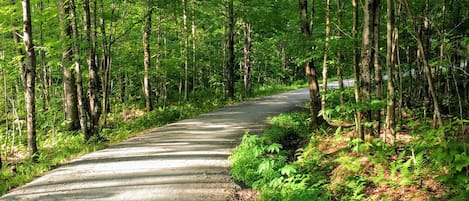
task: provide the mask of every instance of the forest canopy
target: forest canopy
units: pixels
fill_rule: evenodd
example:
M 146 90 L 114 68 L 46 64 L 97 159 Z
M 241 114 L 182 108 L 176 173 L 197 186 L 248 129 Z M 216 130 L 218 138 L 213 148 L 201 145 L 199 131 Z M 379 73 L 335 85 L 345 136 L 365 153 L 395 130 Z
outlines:
M 357 139 L 372 135 L 392 143 L 403 128 L 402 120 L 409 116 L 431 122 L 434 129 L 460 122 L 457 126 L 461 135 L 455 137 L 467 139 L 469 112 L 469 2 L 453 0 L 335 0 L 319 1 L 297 0 L 213 0 L 209 1 L 189 0 L 94 0 L 10 0 L 0 2 L 0 73 L 1 77 L 0 120 L 0 165 L 19 163 L 29 157 L 33 161 L 41 160 L 41 152 L 55 146 L 55 139 L 60 135 L 76 137 L 78 143 L 109 140 L 113 129 L 126 124 L 136 116 L 168 118 L 160 122 L 168 122 L 185 117 L 190 107 L 197 108 L 200 103 L 210 102 L 213 107 L 254 96 L 267 86 L 307 83 L 309 91 L 310 128 L 316 129 L 323 123 L 337 127 L 354 127 Z M 339 80 L 339 102 L 333 102 L 327 87 L 328 79 Z M 352 96 L 347 96 L 343 80 L 349 78 L 355 79 Z M 348 119 L 341 114 L 353 113 Z

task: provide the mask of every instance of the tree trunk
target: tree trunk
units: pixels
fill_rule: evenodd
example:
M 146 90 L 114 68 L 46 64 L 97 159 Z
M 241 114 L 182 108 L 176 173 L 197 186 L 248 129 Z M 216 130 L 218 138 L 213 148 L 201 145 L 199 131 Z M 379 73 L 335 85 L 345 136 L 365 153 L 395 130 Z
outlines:
M 151 23 L 152 7 L 148 4 L 146 9 L 145 16 L 145 20 L 143 34 L 143 39 L 144 61 L 144 90 L 146 106 L 146 111 L 149 112 L 152 110 L 151 93 L 151 89 L 149 77 L 149 70 L 151 65 L 150 46 L 150 41 Z
M 192 50 L 191 55 L 192 53 L 192 69 L 193 69 L 192 74 L 193 78 L 192 81 L 192 92 L 193 94 L 196 90 L 198 86 L 197 87 L 198 80 L 196 79 L 202 79 L 199 77 L 203 74 L 199 71 L 199 75 L 196 74 L 198 74 L 197 70 L 196 53 L 196 34 L 195 15 L 195 4 L 194 0 L 190 0 L 191 8 L 191 34 Z
M 323 78 L 322 87 L 321 108 L 324 119 L 328 119 L 328 117 L 326 114 L 327 105 L 326 100 L 327 93 L 328 77 L 328 57 L 329 47 L 330 27 L 330 14 L 331 0 L 327 0 L 326 3 L 326 20 L 325 41 L 324 52 L 323 61 L 323 65 L 322 74 Z
M 305 72 L 307 79 L 308 83 L 308 87 L 310 99 L 310 111 L 311 123 L 310 127 L 314 129 L 318 128 L 318 126 L 322 123 L 323 119 L 317 117 L 321 109 L 321 104 L 319 90 L 319 86 L 318 82 L 316 69 L 315 67 L 313 57 L 310 61 L 306 62 L 305 67 Z M 308 0 L 299 0 L 299 8 L 301 20 L 301 29 L 304 36 L 308 40 L 312 40 L 313 20 L 308 15 Z M 314 16 L 313 11 L 314 13 L 314 0 L 312 4 L 311 16 Z
M 281 78 L 282 83 L 287 84 L 289 83 L 289 80 L 287 78 L 290 76 L 287 76 L 287 62 L 286 45 L 286 41 L 281 41 L 280 43 L 281 55 L 282 59 L 281 57 L 282 74 L 282 78 Z
M 394 76 L 393 72 L 394 68 L 394 63 L 392 62 L 393 50 L 392 52 L 393 44 L 393 24 L 394 18 L 393 14 L 394 10 L 393 4 L 393 0 L 387 0 L 387 46 L 386 59 L 387 77 L 388 75 L 387 84 L 387 106 L 386 113 L 385 128 L 384 139 L 385 143 L 388 136 L 395 136 L 395 131 L 396 127 L 395 120 L 395 89 L 393 80 Z
M 235 74 L 234 70 L 235 66 L 234 42 L 235 21 L 234 8 L 234 4 L 233 0 L 229 0 L 228 5 L 228 52 L 229 56 L 226 67 L 227 67 L 227 90 L 228 94 L 227 94 L 230 99 L 234 99 L 235 95 L 234 86 L 235 78 Z
M 61 0 L 59 4 L 60 35 L 62 40 L 62 59 L 61 63 L 63 72 L 64 96 L 64 107 L 65 119 L 67 123 L 68 130 L 78 130 L 80 127 L 78 108 L 77 91 L 75 83 L 75 76 L 72 70 L 73 65 L 72 54 L 73 56 L 72 42 L 72 38 L 70 16 L 70 10 L 69 1 L 65 2 Z
M 158 75 L 159 74 L 161 66 L 161 60 L 160 58 L 162 50 L 161 45 L 162 32 L 161 27 L 161 16 L 159 15 L 157 15 L 157 34 L 156 51 L 158 51 L 157 55 L 156 53 L 155 64 L 155 71 Z M 161 91 L 158 82 L 160 78 L 161 77 L 157 76 L 158 80 L 156 80 L 153 82 L 155 87 L 154 92 L 155 90 L 155 101 L 157 105 L 159 104 L 159 100 L 161 95 Z
M 22 0 L 23 16 L 23 39 L 26 53 L 25 57 L 26 61 L 25 70 L 25 81 L 26 85 L 25 96 L 26 110 L 27 132 L 28 151 L 29 155 L 35 159 L 38 159 L 36 154 L 38 151 L 36 143 L 36 113 L 35 108 L 36 104 L 35 99 L 35 89 L 36 67 L 36 57 L 34 48 L 32 31 L 31 18 L 31 9 L 29 0 Z
M 80 53 L 79 51 L 80 49 L 78 39 L 78 31 L 77 22 L 76 7 L 75 0 L 70 0 L 70 12 L 71 22 L 70 20 L 71 25 L 73 42 L 73 58 L 75 65 L 75 69 L 74 67 L 76 77 L 75 82 L 77 94 L 78 109 L 79 113 L 80 126 L 82 131 L 85 136 L 89 135 L 88 131 L 89 132 L 87 123 L 88 119 L 88 115 L 85 98 L 83 92 L 83 87 L 82 78 Z
M 252 92 L 252 69 L 250 60 L 251 54 L 251 46 L 252 42 L 251 31 L 251 26 L 249 23 L 245 23 L 245 28 L 244 33 L 245 37 L 244 46 L 244 81 L 245 95 L 247 96 L 251 94 Z
M 379 51 L 380 45 L 379 47 L 380 31 L 379 27 L 380 23 L 380 0 L 375 0 L 373 6 L 373 47 L 372 49 L 373 55 L 374 79 L 375 99 L 382 100 L 383 92 L 383 85 L 382 72 L 381 67 L 379 63 L 380 57 Z M 381 107 L 373 112 L 373 125 L 371 133 L 375 133 L 378 138 L 381 130 Z
M 39 50 L 40 51 L 39 53 L 41 61 L 41 66 L 40 77 L 42 90 L 41 91 L 43 99 L 43 109 L 44 111 L 48 109 L 49 107 L 49 98 L 50 100 L 49 92 L 47 71 L 46 62 L 46 51 L 44 50 Z M 44 46 L 44 32 L 43 21 L 41 18 L 40 23 L 40 40 L 40 46 Z M 41 0 L 38 5 L 41 13 L 41 17 L 43 14 L 44 8 L 43 1 Z
M 101 116 L 99 122 L 99 126 L 101 127 L 107 124 L 107 115 L 110 110 L 109 97 L 110 85 L 111 61 L 111 45 L 112 33 L 107 34 L 106 30 L 106 26 L 104 18 L 104 2 L 101 0 L 99 3 L 102 12 L 99 18 L 99 23 L 102 36 L 102 53 L 101 57 L 102 81 L 102 111 Z M 111 7 L 111 18 L 115 17 L 114 16 L 115 6 L 113 1 Z M 112 27 L 112 18 L 111 20 L 111 29 Z
M 9 123 L 8 119 L 9 113 L 8 101 L 7 86 L 7 76 L 6 72 L 3 67 L 2 69 L 3 85 L 3 95 L 4 107 L 5 125 L 5 130 L 8 133 L 9 129 Z M 5 156 L 5 161 L 8 154 L 8 146 L 4 146 L 6 147 L 4 152 L 6 153 Z M 8 142 L 8 134 L 6 136 L 5 142 Z M 4 57 L 1 57 L 2 61 L 4 61 Z M 1 163 L 0 165 L 0 169 L 3 167 Z M 0 153 L 0 161 L 1 159 L 1 151 Z
M 343 112 L 345 103 L 344 96 L 343 76 L 342 61 L 343 54 L 342 52 L 342 48 L 339 47 L 337 51 L 337 69 L 338 85 L 340 93 L 340 94 L 339 98 L 340 102 L 341 109 Z M 342 19 L 343 15 L 344 5 L 341 1 L 342 0 L 337 0 L 338 11 L 337 18 L 337 24 L 338 28 L 337 32 L 337 36 L 340 40 L 342 37 L 342 33 L 341 29 L 342 25 Z
M 357 0 L 352 0 L 353 12 L 353 18 L 352 37 L 354 40 L 353 56 L 354 80 L 355 80 L 354 85 L 354 91 L 356 104 L 359 104 L 361 98 L 360 97 L 360 77 L 359 58 L 358 29 L 358 4 Z M 360 138 L 364 139 L 364 134 L 362 122 L 362 113 L 360 109 L 356 109 L 355 112 L 355 120 L 356 130 L 357 136 L 362 137 Z
M 96 63 L 96 58 L 95 33 L 92 33 L 91 18 L 91 14 L 89 0 L 83 0 L 84 16 L 84 29 L 86 33 L 85 38 L 87 46 L 86 49 L 88 50 L 87 55 L 88 70 L 89 80 L 89 88 L 88 90 L 89 100 L 90 130 L 89 135 L 85 135 L 85 139 L 88 140 L 92 136 L 98 134 L 100 129 L 99 126 L 99 119 L 101 112 L 101 107 L 99 99 L 101 86 L 100 81 L 98 70 Z
M 360 100 L 364 103 L 370 103 L 371 73 L 371 67 L 373 64 L 373 51 L 372 53 L 373 45 L 373 24 L 374 8 L 375 0 L 365 0 L 364 5 L 363 27 L 362 40 L 361 60 L 360 77 L 360 83 L 361 95 Z M 362 121 L 370 122 L 371 114 L 371 110 L 368 108 L 363 111 Z M 364 140 L 365 135 L 371 134 L 368 128 L 363 130 L 365 131 L 361 137 Z
M 434 123 L 434 127 L 436 128 L 442 125 L 442 120 L 439 106 L 439 102 L 437 98 L 436 92 L 434 87 L 431 73 L 430 66 L 427 59 L 421 38 L 418 34 L 415 34 L 415 36 L 417 43 L 418 49 L 421 55 L 423 64 L 424 64 L 424 71 L 428 86 L 429 86 L 429 91 L 433 102 L 434 112 L 433 119 Z M 414 33 L 417 33 L 417 29 L 415 23 L 415 21 L 408 4 L 406 0 L 404 0 L 405 5 L 408 12 L 409 17 L 414 31 Z
M 183 25 L 184 31 L 183 29 L 184 45 L 183 53 L 184 71 L 184 100 L 187 101 L 188 97 L 188 89 L 189 81 L 188 74 L 189 74 L 188 70 L 189 66 L 188 61 L 188 56 L 189 50 L 188 52 L 189 42 L 189 38 L 187 20 L 187 0 L 182 0 L 183 12 Z

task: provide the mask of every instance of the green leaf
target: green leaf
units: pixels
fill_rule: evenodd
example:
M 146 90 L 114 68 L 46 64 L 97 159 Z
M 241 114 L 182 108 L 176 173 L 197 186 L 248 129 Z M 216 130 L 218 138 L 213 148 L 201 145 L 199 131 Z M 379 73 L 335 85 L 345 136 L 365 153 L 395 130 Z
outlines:
M 267 160 L 263 161 L 259 166 L 258 169 L 258 173 L 263 173 L 273 169 L 275 161 L 273 160 Z
M 274 143 L 270 145 L 266 148 L 267 152 L 272 153 L 279 153 L 281 148 L 282 148 L 282 145 L 277 143 Z
M 285 166 L 280 170 L 282 175 L 290 176 L 292 174 L 296 173 L 297 171 L 296 167 L 297 166 L 293 165 L 290 164 Z

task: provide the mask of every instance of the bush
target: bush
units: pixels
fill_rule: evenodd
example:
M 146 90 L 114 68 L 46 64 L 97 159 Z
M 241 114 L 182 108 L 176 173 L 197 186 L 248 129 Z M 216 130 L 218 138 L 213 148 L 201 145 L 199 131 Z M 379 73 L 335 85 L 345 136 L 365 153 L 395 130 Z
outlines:
M 294 163 L 292 164 L 287 163 L 287 159 L 290 157 L 292 150 L 285 150 L 281 143 L 287 141 L 292 136 L 297 139 L 301 139 L 307 136 L 307 124 L 305 120 L 308 113 L 293 113 L 289 114 L 283 114 L 271 119 L 273 126 L 265 130 L 261 137 L 253 135 L 246 134 L 241 143 L 232 154 L 231 159 L 233 165 L 231 170 L 231 174 L 234 179 L 242 184 L 260 191 L 261 196 L 260 200 L 277 200 L 281 201 L 310 200 L 328 200 L 328 196 L 324 193 L 323 186 L 325 180 L 319 178 L 323 177 L 321 172 L 310 172 L 299 165 Z

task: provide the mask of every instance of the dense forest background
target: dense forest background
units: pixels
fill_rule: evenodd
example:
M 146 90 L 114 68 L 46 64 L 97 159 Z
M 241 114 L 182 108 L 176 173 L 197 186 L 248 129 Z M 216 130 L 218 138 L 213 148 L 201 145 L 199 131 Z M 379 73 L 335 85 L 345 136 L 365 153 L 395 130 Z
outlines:
M 1 1 L 0 16 L 0 55 L 1 85 L 0 166 L 5 167 L 1 177 L 9 184 L 1 187 L 3 192 L 63 162 L 74 155 L 99 148 L 102 142 L 124 138 L 134 131 L 182 118 L 234 101 L 257 95 L 268 86 L 307 82 L 310 94 L 310 129 L 317 129 L 324 123 L 334 127 L 353 127 L 357 138 L 365 140 L 366 136 L 375 136 L 391 144 L 398 139 L 399 131 L 409 129 L 404 119 L 411 118 L 432 124 L 432 129 L 452 127 L 456 131 L 452 139 L 456 141 L 467 140 L 467 120 L 469 116 L 469 3 L 465 1 L 447 0 L 421 0 L 417 1 L 397 0 L 354 0 L 300 1 L 278 0 L 219 0 L 207 1 L 185 0 L 176 1 L 158 0 L 125 1 L 109 0 L 25 0 L 21 1 Z M 468 173 L 469 161 L 464 143 L 457 157 L 448 161 L 461 163 L 455 171 Z M 331 91 L 320 87 L 319 80 L 327 86 L 328 78 L 339 80 L 339 90 Z M 355 78 L 354 89 L 343 89 L 343 78 Z M 26 164 L 19 170 L 14 164 Z

